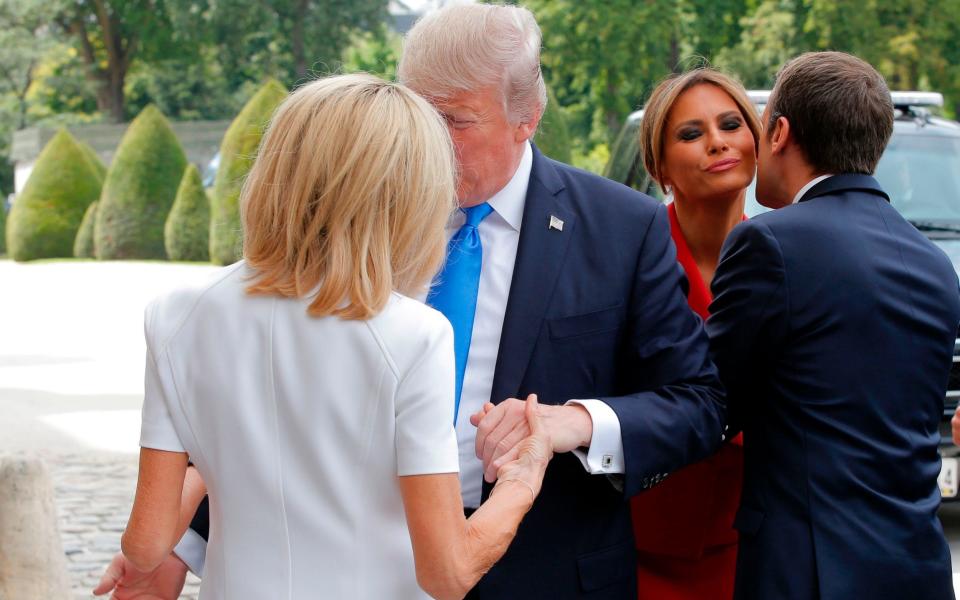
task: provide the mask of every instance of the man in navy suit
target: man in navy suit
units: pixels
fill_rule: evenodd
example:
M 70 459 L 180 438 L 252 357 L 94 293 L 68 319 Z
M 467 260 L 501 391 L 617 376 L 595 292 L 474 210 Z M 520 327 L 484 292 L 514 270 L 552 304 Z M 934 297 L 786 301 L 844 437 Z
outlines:
M 522 397 L 536 393 L 557 454 L 550 464 L 540 494 L 506 555 L 480 582 L 470 596 L 483 599 L 636 599 L 635 553 L 627 497 L 660 481 L 671 471 L 709 455 L 721 444 L 725 414 L 722 390 L 701 322 L 688 308 L 664 205 L 626 187 L 546 158 L 530 143 L 547 100 L 539 62 L 540 32 L 531 12 L 519 7 L 477 4 L 450 6 L 422 19 L 408 35 L 399 71 L 401 81 L 430 100 L 447 121 L 459 163 L 458 199 L 462 210 L 451 221 L 452 257 L 427 301 L 446 314 L 453 324 L 459 364 L 455 425 L 460 448 L 461 482 L 465 512 L 473 512 L 490 492 L 497 469 L 489 468 L 485 485 L 483 457 L 491 458 L 495 448 L 483 448 L 488 433 L 509 424 Z M 123 564 L 120 558 L 101 590 L 108 588 Z M 146 585 L 155 589 L 172 578 L 166 575 Z M 188 543 L 176 549 L 190 563 Z M 183 578 L 172 557 L 169 571 Z M 480 437 L 474 426 L 486 414 Z M 508 435 L 503 447 L 518 441 Z
M 524 397 L 536 393 L 557 454 L 549 466 L 541 492 L 506 555 L 481 580 L 469 597 L 488 599 L 636 598 L 635 553 L 626 497 L 652 485 L 677 468 L 712 453 L 721 442 L 725 414 L 722 393 L 699 319 L 688 309 L 664 205 L 626 187 L 546 158 L 529 141 L 545 108 L 546 94 L 539 63 L 540 33 L 533 16 L 525 8 L 476 4 L 447 7 L 421 20 L 408 35 L 398 72 L 401 81 L 431 100 L 448 122 L 460 166 L 459 203 L 467 213 L 486 204 L 494 209 L 477 224 L 483 257 L 465 366 L 456 427 L 461 450 L 461 485 L 468 514 L 489 494 L 499 464 L 513 457 L 508 451 L 526 432 L 513 426 Z M 433 304 L 450 316 L 457 337 L 458 305 L 472 301 L 466 294 L 449 303 Z M 453 240 L 472 218 L 458 215 L 449 226 Z M 429 300 L 442 295 L 450 274 L 445 270 Z
M 736 227 L 725 242 L 712 287 L 715 296 L 707 326 L 715 360 L 728 393 L 731 428 L 743 426 L 746 472 L 741 507 L 734 523 L 740 534 L 735 598 L 761 600 L 935 599 L 954 598 L 949 551 L 938 518 L 938 428 L 960 315 L 957 277 L 948 258 L 896 212 L 872 174 L 892 132 L 894 111 L 885 81 L 870 65 L 848 54 L 828 52 L 804 54 L 783 66 L 764 113 L 765 132 L 759 141 L 758 199 L 773 210 Z

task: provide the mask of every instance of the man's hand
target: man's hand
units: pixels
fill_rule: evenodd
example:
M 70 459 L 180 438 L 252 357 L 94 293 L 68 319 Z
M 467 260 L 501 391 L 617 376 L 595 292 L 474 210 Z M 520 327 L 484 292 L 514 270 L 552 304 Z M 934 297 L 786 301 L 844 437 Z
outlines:
M 188 568 L 173 552 L 152 572 L 142 572 L 135 569 L 126 559 L 122 553 L 117 553 L 108 567 L 97 586 L 93 591 L 93 595 L 102 595 L 113 590 L 110 600 L 176 600 L 183 588 Z
M 511 397 L 495 406 L 487 402 L 476 414 L 470 417 L 471 423 L 478 428 L 475 450 L 477 457 L 483 460 L 485 481 L 494 482 L 500 467 L 518 457 L 518 443 L 532 434 L 525 413 L 525 402 Z M 579 447 L 589 445 L 592 435 L 592 421 L 586 409 L 577 404 L 554 406 L 541 404 L 537 407 L 541 421 L 552 443 L 554 453 L 568 452 Z
M 954 415 L 951 420 L 952 434 L 953 441 L 955 445 L 960 445 L 960 405 L 956 410 Z

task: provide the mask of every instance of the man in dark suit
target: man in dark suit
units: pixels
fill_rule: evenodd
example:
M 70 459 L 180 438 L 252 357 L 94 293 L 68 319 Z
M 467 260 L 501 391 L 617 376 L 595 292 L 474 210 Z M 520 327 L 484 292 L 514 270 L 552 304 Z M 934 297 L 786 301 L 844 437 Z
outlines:
M 459 203 L 467 212 L 486 204 L 494 210 L 477 225 L 483 253 L 475 310 L 470 310 L 469 347 L 462 378 L 457 429 L 461 450 L 461 484 L 468 513 L 488 495 L 497 472 L 489 459 L 496 447 L 483 448 L 488 433 L 499 428 L 512 430 L 521 398 L 536 392 L 556 451 L 540 494 L 507 553 L 477 585 L 472 598 L 622 598 L 636 598 L 635 555 L 626 497 L 659 481 L 665 474 L 712 452 L 721 442 L 725 410 L 700 323 L 687 306 L 664 206 L 629 188 L 546 158 L 529 142 L 545 106 L 546 94 L 539 66 L 540 33 L 532 14 L 522 8 L 476 4 L 449 7 L 425 18 L 408 34 L 398 74 L 401 81 L 431 100 L 448 122 L 460 165 Z M 449 261 L 428 301 L 449 316 L 459 336 L 457 309 L 474 300 L 461 293 L 445 303 L 446 283 L 455 278 Z M 500 439 L 505 450 L 523 437 L 519 430 Z M 450 225 L 454 240 L 459 239 L 462 216 Z M 486 485 L 482 487 L 484 454 L 487 458 Z
M 938 518 L 938 428 L 960 315 L 957 277 L 948 258 L 896 212 L 872 174 L 892 132 L 894 111 L 885 81 L 870 65 L 846 53 L 806 53 L 783 66 L 764 113 L 765 132 L 759 141 L 758 198 L 766 207 L 781 208 L 738 225 L 726 240 L 712 286 L 715 296 L 707 326 L 713 355 L 727 390 L 731 428 L 743 426 L 745 457 L 745 487 L 735 525 L 741 534 L 735 596 L 739 599 L 941 599 L 954 597 L 949 552 Z
M 505 557 L 477 584 L 470 597 L 485 599 L 636 599 L 634 542 L 626 497 L 660 481 L 667 473 L 711 454 L 721 443 L 725 413 L 722 391 L 700 320 L 688 308 L 664 205 L 624 186 L 548 159 L 530 142 L 545 107 L 546 93 L 539 63 L 540 33 L 531 12 L 518 7 L 477 4 L 450 6 L 422 19 L 408 35 L 399 69 L 400 80 L 432 102 L 447 121 L 459 163 L 458 199 L 462 210 L 450 221 L 451 256 L 426 301 L 448 316 L 453 324 L 458 365 L 455 420 L 459 445 L 463 502 L 469 515 L 490 492 L 497 469 L 489 470 L 485 486 L 483 462 L 475 453 L 476 429 L 486 403 L 503 406 L 489 410 L 484 432 L 511 421 L 503 416 L 522 403 L 512 399 L 537 393 L 555 451 L 540 493 Z

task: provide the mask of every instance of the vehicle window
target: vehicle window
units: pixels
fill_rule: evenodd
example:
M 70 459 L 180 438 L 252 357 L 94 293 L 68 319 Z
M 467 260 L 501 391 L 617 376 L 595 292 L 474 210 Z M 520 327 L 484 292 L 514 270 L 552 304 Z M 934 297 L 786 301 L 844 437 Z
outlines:
M 960 222 L 960 139 L 917 135 L 894 135 L 881 159 L 876 172 L 876 178 L 889 195 L 893 206 L 908 220 L 924 222 Z

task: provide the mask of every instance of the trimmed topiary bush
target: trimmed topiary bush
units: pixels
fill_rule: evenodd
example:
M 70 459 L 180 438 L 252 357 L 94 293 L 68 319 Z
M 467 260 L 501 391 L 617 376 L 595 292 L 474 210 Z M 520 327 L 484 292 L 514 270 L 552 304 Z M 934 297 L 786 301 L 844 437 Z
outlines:
M 240 258 L 242 249 L 242 232 L 238 203 L 242 183 L 252 164 L 263 133 L 274 111 L 287 94 L 286 89 L 276 80 L 270 79 L 247 103 L 233 122 L 224 137 L 220 151 L 220 162 L 211 199 L 210 259 L 216 264 L 231 264 Z
M 165 225 L 165 246 L 169 260 L 194 261 L 209 261 L 210 204 L 202 183 L 201 175 L 193 164 L 187 166 L 177 192 L 176 198 Z
M 548 98 L 547 107 L 541 119 L 535 139 L 536 144 L 539 150 L 549 157 L 564 163 L 571 163 L 571 140 L 568 125 L 563 110 L 552 91 L 548 87 Z
M 97 208 L 100 201 L 94 201 L 87 209 L 84 215 L 80 226 L 76 236 L 73 248 L 73 255 L 78 258 L 95 258 L 94 230 Z
M 5 202 L 1 196 L 0 199 L 0 255 L 6 255 L 6 211 Z
M 162 259 L 166 257 L 164 245 L 164 226 L 187 162 L 183 149 L 165 118 L 155 106 L 149 105 L 131 122 L 120 143 L 106 177 L 97 212 L 94 231 L 96 255 L 100 259 Z
M 94 149 L 88 144 L 80 140 L 76 140 L 93 168 L 98 174 L 101 180 L 105 179 L 107 169 L 106 167 Z
M 13 203 L 7 224 L 7 239 L 8 253 L 14 260 L 24 261 L 42 258 L 72 257 L 75 238 L 85 212 L 90 204 L 98 198 L 103 181 L 80 145 L 65 129 L 61 129 L 54 136 L 40 154 L 22 192 Z

